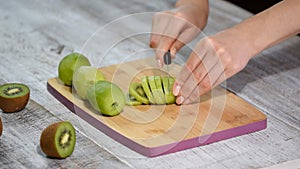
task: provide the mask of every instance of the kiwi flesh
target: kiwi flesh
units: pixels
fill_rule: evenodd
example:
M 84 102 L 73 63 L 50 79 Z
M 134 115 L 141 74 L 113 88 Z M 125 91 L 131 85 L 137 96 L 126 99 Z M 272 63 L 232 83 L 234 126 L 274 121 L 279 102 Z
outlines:
M 131 95 L 128 93 L 128 95 L 127 93 L 125 97 L 126 101 L 126 105 L 131 106 L 133 106 L 142 105 L 143 103 L 137 100 L 136 99 L 136 98 Z
M 176 97 L 173 95 L 172 90 L 172 85 L 173 87 L 175 81 L 174 77 L 168 76 L 145 76 L 141 78 L 141 83 L 137 82 L 132 82 L 130 85 L 130 95 L 136 99 L 131 98 L 132 101 L 136 100 L 142 102 L 143 104 L 171 104 L 175 103 Z M 148 102 L 144 101 L 143 102 L 141 100 L 141 96 L 144 100 L 148 99 Z M 131 106 L 134 103 L 130 103 Z M 142 88 L 139 86 L 141 84 Z
M 156 90 L 151 91 L 154 93 L 155 93 L 156 97 L 156 103 L 159 104 L 164 104 L 166 103 L 165 94 L 163 90 L 163 88 L 161 76 L 154 76 L 154 78 L 156 86 Z
M 175 97 L 172 92 L 172 86 L 174 85 L 175 79 L 173 77 L 169 77 L 165 76 L 166 77 L 162 77 L 163 86 L 165 95 L 165 99 L 167 104 L 171 104 L 175 103 L 176 98 Z
M 65 158 L 69 156 L 73 153 L 75 147 L 76 141 L 76 135 L 75 130 L 73 126 L 70 122 L 66 121 L 61 121 L 63 122 L 57 122 L 50 125 L 42 132 L 40 139 L 40 146 L 43 152 L 49 157 L 54 158 L 58 158 L 60 159 Z
M 141 82 L 143 89 L 150 103 L 153 104 L 155 103 L 154 100 L 152 93 L 150 89 L 148 81 L 148 77 L 146 76 L 144 77 L 142 77 Z
M 0 137 L 1 137 L 3 129 L 3 126 L 1 116 L 0 118 Z
M 129 87 L 129 94 L 134 97 L 137 101 L 145 104 L 149 104 L 149 100 L 147 98 L 145 91 L 144 91 L 142 86 L 141 83 L 137 82 L 132 82 Z M 131 100 L 133 100 L 132 98 Z
M 8 83 L 0 86 L 0 107 L 4 112 L 8 113 L 17 112 L 25 108 L 28 102 L 30 94 L 30 90 L 28 86 L 24 84 L 18 83 Z

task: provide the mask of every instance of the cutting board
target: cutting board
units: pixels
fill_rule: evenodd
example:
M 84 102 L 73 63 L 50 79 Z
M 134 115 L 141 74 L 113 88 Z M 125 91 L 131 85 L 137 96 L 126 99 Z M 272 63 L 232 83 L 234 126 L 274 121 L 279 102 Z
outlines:
M 169 105 L 153 105 L 125 106 L 123 111 L 120 115 L 112 117 L 104 116 L 92 109 L 91 105 L 86 101 L 81 100 L 71 88 L 65 85 L 57 78 L 50 78 L 47 83 L 47 89 L 50 93 L 70 110 L 89 123 L 93 126 L 119 142 L 137 152 L 149 157 L 157 156 L 195 147 L 200 146 L 234 137 L 264 129 L 267 125 L 267 120 L 264 114 L 251 105 L 232 93 L 221 87 L 216 87 L 210 92 L 200 98 L 200 100 L 192 104 L 179 106 L 175 104 Z M 164 75 L 167 73 L 162 70 L 152 67 L 154 58 L 145 58 L 147 59 L 138 60 L 100 68 L 107 80 L 111 81 L 120 86 L 125 93 L 128 91 L 128 87 L 131 81 L 139 81 L 144 75 Z M 175 75 L 179 72 L 180 66 L 173 64 L 170 67 L 170 74 Z

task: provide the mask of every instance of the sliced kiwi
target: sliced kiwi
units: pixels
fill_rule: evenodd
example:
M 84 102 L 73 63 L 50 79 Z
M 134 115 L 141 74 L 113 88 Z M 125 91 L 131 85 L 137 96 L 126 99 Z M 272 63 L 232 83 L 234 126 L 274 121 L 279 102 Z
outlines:
M 127 93 L 125 97 L 126 101 L 126 105 L 133 106 L 135 106 L 143 104 L 143 103 L 137 100 L 136 99 L 136 98 L 131 95 L 128 93 L 128 95 Z
M 0 116 L 0 137 L 1 137 L 3 129 L 2 120 Z
M 150 103 L 153 104 L 155 103 L 154 100 L 153 96 L 150 89 L 148 82 L 148 77 L 146 76 L 142 78 L 141 81 L 142 86 L 145 93 Z
M 42 150 L 48 157 L 55 158 L 65 158 L 69 156 L 73 153 L 75 147 L 76 141 L 76 135 L 75 130 L 73 126 L 70 122 L 64 121 L 60 122 L 59 122 L 49 125 L 42 133 L 40 139 L 40 145 Z
M 0 86 L 0 108 L 5 112 L 10 113 L 19 111 L 25 108 L 28 102 L 30 93 L 30 90 L 28 86 L 24 84 L 18 83 L 9 83 Z
M 154 78 L 156 86 L 156 90 L 152 90 L 152 93 L 156 93 L 154 94 L 156 97 L 156 103 L 159 104 L 164 104 L 166 103 L 165 94 L 163 90 L 163 88 L 161 76 L 154 76 Z
M 157 101 L 158 99 L 159 101 L 159 98 L 157 90 L 155 81 L 154 76 L 148 76 L 148 82 L 150 89 L 151 93 L 152 93 L 154 100 L 153 104 L 158 104 Z
M 136 82 L 132 82 L 129 87 L 129 94 L 134 97 L 137 101 L 145 104 L 149 104 L 149 100 L 147 98 L 145 91 L 144 91 L 142 86 L 141 83 Z
M 169 77 L 165 76 L 166 77 L 162 77 L 162 79 L 164 90 L 166 101 L 167 104 L 171 104 L 175 103 L 176 98 L 175 97 L 172 92 L 172 86 L 174 85 L 175 79 L 173 77 Z
M 130 92 L 135 94 L 130 95 L 135 98 L 135 100 L 139 101 L 145 104 L 171 104 L 175 103 L 176 97 L 173 95 L 172 90 L 172 85 L 173 87 L 175 81 L 174 77 L 164 76 L 143 76 L 141 80 L 141 84 L 137 82 L 132 82 L 131 86 L 132 91 Z M 149 102 L 148 103 L 144 102 L 141 101 L 141 98 L 145 99 L 146 96 Z M 134 103 L 130 103 L 131 106 Z M 140 84 L 142 88 L 139 86 Z

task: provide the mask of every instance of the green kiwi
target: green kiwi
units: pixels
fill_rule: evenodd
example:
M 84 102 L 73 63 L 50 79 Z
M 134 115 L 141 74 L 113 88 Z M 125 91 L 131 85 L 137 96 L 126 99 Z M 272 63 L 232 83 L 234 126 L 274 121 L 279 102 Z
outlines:
M 144 77 L 142 77 L 141 82 L 143 89 L 148 99 L 151 104 L 155 104 L 154 99 L 154 98 L 150 89 L 148 81 L 148 77 L 146 76 Z
M 172 92 L 172 86 L 174 85 L 175 79 L 173 77 L 169 77 L 165 76 L 166 77 L 162 77 L 163 86 L 165 95 L 166 101 L 167 104 L 171 104 L 175 103 L 176 99 Z
M 0 118 L 0 137 L 1 137 L 3 129 L 3 126 L 1 116 Z
M 59 122 L 49 125 L 42 133 L 40 139 L 40 146 L 42 150 L 48 157 L 55 158 L 65 158 L 69 156 L 73 153 L 75 147 L 76 141 L 76 135 L 75 130 L 73 126 L 70 122 L 64 121 L 60 122 Z
M 132 82 L 129 87 L 129 94 L 132 96 L 138 101 L 145 104 L 149 104 L 149 100 L 147 98 L 145 91 L 144 91 L 142 86 L 141 83 L 136 82 Z
M 30 90 L 28 86 L 24 84 L 18 83 L 9 83 L 0 86 L 0 108 L 5 112 L 10 113 L 19 111 L 25 108 L 28 102 L 30 93 Z
M 113 116 L 117 115 L 121 113 L 126 103 L 125 96 L 123 92 L 119 86 L 111 82 L 107 81 L 97 81 L 96 83 L 92 85 L 92 87 L 87 90 L 87 98 L 89 102 L 95 110 L 96 110 L 104 115 L 109 116 Z
M 81 54 L 77 53 L 71 53 L 63 58 L 60 62 L 58 68 L 58 76 L 59 78 L 65 85 L 70 86 L 72 85 L 74 71 L 75 72 L 79 67 L 84 66 L 89 66 L 91 65 L 88 59 L 88 58 Z
M 135 82 L 131 83 L 130 86 L 131 91 L 130 95 L 136 99 L 131 99 L 132 101 L 136 100 L 145 104 L 174 104 L 176 99 L 172 92 L 172 85 L 173 87 L 175 81 L 174 77 L 164 76 L 145 76 L 141 78 L 141 83 Z M 141 97 L 143 99 L 148 99 L 147 103 L 141 101 Z M 128 103 L 128 105 L 133 105 L 133 103 Z M 141 84 L 142 88 L 140 86 Z
M 143 104 L 142 102 L 137 101 L 135 97 L 134 97 L 128 93 L 129 94 L 126 94 L 125 98 L 126 96 L 125 100 L 126 98 L 126 105 L 133 106 L 135 106 Z
M 151 93 L 155 93 L 156 97 L 156 103 L 159 104 L 164 104 L 166 103 L 165 94 L 163 90 L 162 81 L 161 77 L 159 76 L 154 76 L 155 83 L 156 85 L 156 89 L 151 91 L 153 92 Z
M 151 92 L 153 96 L 154 100 L 153 104 L 158 104 L 157 101 L 158 99 L 159 101 L 159 97 L 157 92 L 156 85 L 155 81 L 154 76 L 148 76 L 148 82 L 150 89 Z

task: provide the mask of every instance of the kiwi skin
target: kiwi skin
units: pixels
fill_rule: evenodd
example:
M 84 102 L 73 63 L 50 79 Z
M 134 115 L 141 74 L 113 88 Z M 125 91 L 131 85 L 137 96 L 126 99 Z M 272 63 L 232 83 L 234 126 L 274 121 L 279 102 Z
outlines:
M 3 129 L 3 127 L 1 117 L 0 118 L 0 137 L 1 137 Z
M 42 132 L 40 139 L 40 146 L 43 152 L 49 157 L 54 158 L 63 159 L 71 155 L 74 150 L 75 145 L 76 141 L 76 136 L 75 129 L 74 129 L 72 124 L 70 122 L 64 121 L 60 121 L 62 122 L 57 122 L 50 125 Z M 72 134 L 73 134 L 74 143 L 71 148 L 72 149 L 70 153 L 65 155 L 63 155 L 58 152 L 58 148 L 60 148 L 61 147 L 56 147 L 55 141 L 55 136 L 58 131 L 57 131 L 60 126 L 60 125 L 64 125 L 64 123 L 69 123 L 67 124 L 72 126 L 71 127 L 75 130 L 73 130 Z
M 20 111 L 25 108 L 28 102 L 30 96 L 30 92 L 29 88 L 25 84 L 15 83 L 7 83 L 9 84 L 5 84 L 1 86 L 0 87 L 0 88 L 11 87 L 9 86 L 14 87 L 14 86 L 21 87 L 27 91 L 29 91 L 23 95 L 18 96 L 14 97 L 5 96 L 5 94 L 3 93 L 0 93 L 0 107 L 3 111 L 7 113 L 11 113 Z M 2 90 L 0 91 L 2 92 Z

